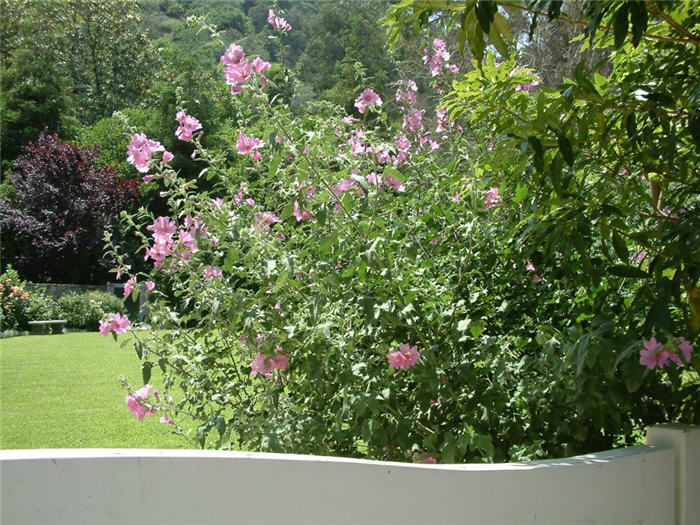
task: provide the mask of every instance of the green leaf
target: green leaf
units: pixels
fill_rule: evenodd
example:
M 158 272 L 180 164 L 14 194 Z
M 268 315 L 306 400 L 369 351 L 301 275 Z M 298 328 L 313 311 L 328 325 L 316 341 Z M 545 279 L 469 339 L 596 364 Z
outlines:
M 153 363 L 149 361 L 146 361 L 142 363 L 142 376 L 144 385 L 148 383 L 150 381 L 151 375 L 151 371 L 153 364 Z
M 617 232 L 618 231 L 613 231 L 612 236 L 612 242 L 615 252 L 620 259 L 626 263 L 629 259 L 629 254 L 628 249 L 626 243 L 622 238 Z
M 615 49 L 619 49 L 624 43 L 627 34 L 629 21 L 629 5 L 627 2 L 623 2 L 618 9 L 615 15 L 614 24 L 614 45 Z
M 142 343 L 139 341 L 138 341 L 134 343 L 134 348 L 140 360 L 143 358 L 143 354 Z
M 528 190 L 527 185 L 522 182 L 518 182 L 515 192 L 514 198 L 513 199 L 515 203 L 519 203 L 523 201 L 528 194 Z
M 548 20 L 551 21 L 559 17 L 560 16 L 563 0 L 551 0 L 549 3 L 548 10 L 547 15 L 548 13 Z
M 646 6 L 643 1 L 636 0 L 629 3 L 632 26 L 632 42 L 635 47 L 637 47 L 647 29 L 648 23 L 648 16 Z
M 533 159 L 534 165 L 538 172 L 542 172 L 544 167 L 544 151 L 541 142 L 537 137 L 533 136 L 529 136 L 527 140 L 529 144 L 533 151 Z
M 484 324 L 481 320 L 474 322 L 469 328 L 471 333 L 474 338 L 478 338 L 481 333 L 483 332 L 484 328 Z
M 215 419 L 214 417 L 213 423 L 215 427 L 219 433 L 220 436 L 223 436 L 226 430 L 226 421 L 224 416 L 222 415 L 218 415 Z
M 649 278 L 651 277 L 648 273 L 633 266 L 627 265 L 621 264 L 623 265 L 615 265 L 611 266 L 608 270 L 610 274 L 622 277 L 633 278 Z
M 498 8 L 498 4 L 490 0 L 480 0 L 476 2 L 474 9 L 480 26 L 484 34 L 489 34 L 491 24 L 493 21 Z
M 557 139 L 560 151 L 566 162 L 571 166 L 574 162 L 574 154 L 572 146 L 570 141 L 565 135 L 561 134 L 557 134 Z

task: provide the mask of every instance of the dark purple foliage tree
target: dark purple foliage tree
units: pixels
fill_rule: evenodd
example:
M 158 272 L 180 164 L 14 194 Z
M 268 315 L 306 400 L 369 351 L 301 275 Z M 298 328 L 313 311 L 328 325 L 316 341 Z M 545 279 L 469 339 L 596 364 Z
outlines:
M 119 179 L 111 168 L 96 167 L 98 152 L 59 140 L 56 134 L 42 133 L 36 141 L 25 146 L 24 151 L 15 161 L 10 180 L 15 189 L 15 195 L 0 203 L 0 222 L 3 232 L 2 238 L 4 263 L 11 263 L 25 279 L 37 282 L 59 282 L 92 283 L 106 281 L 111 261 L 103 260 L 103 231 L 115 229 L 121 211 L 140 197 L 138 181 Z

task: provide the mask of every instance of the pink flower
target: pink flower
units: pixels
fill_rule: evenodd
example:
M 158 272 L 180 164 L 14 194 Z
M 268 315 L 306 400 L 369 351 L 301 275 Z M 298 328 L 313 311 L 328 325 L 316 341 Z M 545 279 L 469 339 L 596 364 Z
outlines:
M 144 176 L 143 179 L 142 179 L 144 183 L 147 183 L 155 179 L 155 176 L 153 175 L 148 175 Z
M 501 199 L 501 195 L 499 195 L 498 188 L 492 186 L 486 193 L 486 201 L 485 206 L 487 210 L 491 210 L 497 208 L 498 204 Z
M 137 281 L 136 277 L 133 277 L 129 279 L 128 280 L 124 287 L 123 296 L 126 297 L 131 294 Z
M 654 336 L 650 340 L 642 342 L 645 348 L 640 351 L 640 364 L 646 366 L 650 369 L 654 369 L 658 365 L 660 369 L 664 367 L 669 357 L 663 350 L 662 344 L 656 341 Z
M 131 163 L 140 173 L 147 173 L 151 159 L 154 152 L 160 151 L 164 151 L 164 147 L 158 142 L 147 138 L 146 134 L 138 133 L 133 135 L 130 143 L 127 148 L 127 162 Z
M 680 343 L 677 348 L 682 352 L 686 363 L 690 363 L 691 359 L 691 353 L 693 349 L 693 345 L 683 337 L 680 337 Z
M 634 253 L 632 257 L 635 262 L 639 262 L 643 261 L 646 257 L 647 255 L 645 251 L 639 251 L 635 253 Z
M 382 185 L 382 177 L 374 172 L 369 173 L 371 174 L 366 175 L 366 179 L 368 183 L 374 185 L 378 186 L 378 187 Z
M 242 155 L 247 155 L 252 153 L 255 149 L 259 149 L 264 145 L 263 141 L 254 137 L 245 137 L 239 130 L 239 134 L 237 142 L 237 152 Z
M 276 29 L 282 32 L 291 31 L 292 27 L 285 19 L 281 17 L 277 17 L 274 10 L 270 9 L 269 8 L 267 21 L 271 25 Z
M 175 426 L 175 424 L 173 420 L 168 417 L 167 413 L 163 413 L 159 421 L 161 423 L 168 424 L 174 426 Z
M 145 416 L 152 416 L 154 412 L 151 407 L 147 407 L 142 403 L 147 400 L 152 386 L 147 384 L 140 389 L 126 396 L 126 402 L 127 406 L 134 416 L 141 422 Z
M 169 163 L 174 157 L 174 155 L 168 151 L 167 150 L 163 152 L 162 163 L 165 164 Z
M 168 244 L 172 239 L 172 237 L 177 228 L 176 223 L 166 216 L 161 216 L 156 219 L 152 225 L 146 227 L 148 230 L 153 232 L 154 241 L 158 244 Z
M 117 334 L 123 334 L 127 332 L 131 327 L 131 323 L 127 317 L 117 313 L 116 314 L 112 314 L 111 325 L 112 330 Z
M 152 281 L 147 281 L 146 280 L 145 285 L 148 291 L 152 291 L 154 289 L 155 285 L 156 284 Z
M 400 344 L 398 350 L 387 354 L 387 360 L 391 368 L 407 370 L 416 364 L 420 356 L 416 346 L 411 347 L 408 343 Z
M 420 455 L 414 455 L 413 458 L 414 463 L 435 464 L 437 463 L 437 459 L 434 458 L 425 453 L 421 453 Z
M 401 193 L 405 191 L 403 183 L 398 179 L 389 174 L 384 177 L 384 184 L 394 189 L 396 192 Z
M 111 321 L 108 319 L 104 319 L 99 321 L 99 333 L 103 336 L 107 336 L 111 331 Z
M 293 213 L 298 222 L 307 219 L 312 219 L 313 215 L 307 211 L 301 210 L 299 203 L 295 199 L 294 204 Z
M 252 62 L 253 66 L 258 74 L 262 75 L 263 74 L 271 67 L 270 63 L 263 60 L 259 57 L 257 57 Z
M 409 148 L 410 150 L 411 143 L 409 139 L 404 135 L 399 135 L 395 140 L 397 148 L 399 151 L 404 152 L 408 151 Z
M 423 128 L 422 117 L 426 110 L 420 110 L 412 107 L 404 117 L 402 129 L 407 132 L 415 132 L 419 131 Z
M 364 114 L 366 109 L 373 107 L 379 107 L 382 105 L 382 101 L 378 94 L 371 89 L 367 88 L 356 99 L 354 104 L 358 109 L 360 113 Z
M 226 66 L 231 66 L 238 65 L 243 59 L 245 55 L 242 46 L 232 43 L 226 51 L 220 58 L 220 61 Z
M 123 269 L 122 267 L 118 267 L 116 273 L 116 279 L 118 280 L 120 279 L 122 275 Z
M 176 115 L 176 121 L 180 124 L 175 133 L 180 140 L 187 141 L 191 140 L 193 132 L 202 128 L 200 121 L 192 116 L 186 114 L 184 111 L 180 110 Z
M 207 267 L 204 272 L 204 276 L 205 280 L 210 281 L 214 279 L 221 279 L 223 274 L 221 268 L 217 267 Z
M 283 353 L 283 349 L 279 346 L 276 346 L 274 356 L 268 357 L 261 352 L 257 353 L 251 365 L 251 375 L 262 375 L 267 378 L 271 377 L 273 370 L 277 369 L 282 371 L 287 369 L 289 365 L 289 358 Z

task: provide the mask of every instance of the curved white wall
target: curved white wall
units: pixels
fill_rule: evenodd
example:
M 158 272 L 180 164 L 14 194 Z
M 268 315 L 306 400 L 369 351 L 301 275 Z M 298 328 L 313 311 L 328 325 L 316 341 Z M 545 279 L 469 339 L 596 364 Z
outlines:
M 682 490 L 677 479 L 679 454 L 670 440 L 666 445 L 634 447 L 573 458 L 518 464 L 490 465 L 418 465 L 322 457 L 210 451 L 104 449 L 0 451 L 0 522 L 4 525 L 202 524 L 464 524 L 553 524 L 673 525 L 688 504 L 676 499 Z M 674 429 L 659 429 L 659 440 L 685 432 L 680 440 L 688 450 L 695 450 L 695 462 L 700 454 L 700 432 Z M 698 500 L 700 484 L 685 489 Z M 700 463 L 685 469 L 699 472 Z M 694 525 L 700 521 L 677 522 L 683 525 Z

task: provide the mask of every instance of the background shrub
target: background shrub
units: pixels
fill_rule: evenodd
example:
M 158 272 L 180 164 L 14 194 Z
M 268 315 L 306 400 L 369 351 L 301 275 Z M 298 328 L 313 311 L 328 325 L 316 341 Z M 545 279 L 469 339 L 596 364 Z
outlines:
M 90 330 L 96 330 L 99 324 L 99 320 L 107 313 L 124 313 L 126 309 L 123 300 L 109 293 L 98 291 L 92 291 L 85 293 L 77 293 L 73 292 L 65 295 L 59 298 L 57 306 L 57 315 L 67 321 L 68 328 L 80 328 Z

